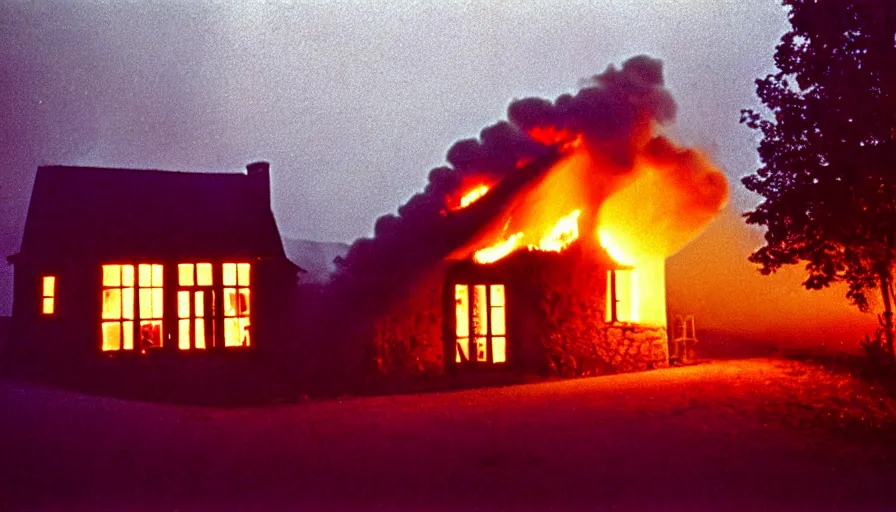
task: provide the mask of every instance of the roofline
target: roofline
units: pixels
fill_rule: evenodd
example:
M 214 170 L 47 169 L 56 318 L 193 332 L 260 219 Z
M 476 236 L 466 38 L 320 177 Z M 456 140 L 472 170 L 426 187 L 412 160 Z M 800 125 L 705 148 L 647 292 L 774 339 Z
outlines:
M 109 171 L 133 173 L 150 173 L 192 175 L 217 176 L 248 176 L 248 169 L 244 169 L 235 172 L 221 171 L 189 171 L 165 169 L 143 169 L 101 166 L 83 166 L 61 165 L 39 165 L 37 171 L 46 170 L 59 170 L 68 169 L 84 171 Z

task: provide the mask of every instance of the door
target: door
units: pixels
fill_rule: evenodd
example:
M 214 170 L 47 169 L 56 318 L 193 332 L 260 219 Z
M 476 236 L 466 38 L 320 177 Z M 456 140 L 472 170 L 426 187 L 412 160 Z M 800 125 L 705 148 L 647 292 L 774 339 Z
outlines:
M 179 288 L 177 294 L 178 332 L 178 350 L 204 350 L 215 345 L 215 291 L 213 287 L 213 276 L 211 263 L 186 263 L 178 265 L 178 280 Z

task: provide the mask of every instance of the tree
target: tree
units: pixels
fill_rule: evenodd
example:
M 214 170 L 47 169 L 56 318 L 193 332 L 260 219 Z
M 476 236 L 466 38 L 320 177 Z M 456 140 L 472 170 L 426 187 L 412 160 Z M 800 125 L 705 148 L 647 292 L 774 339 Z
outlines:
M 869 293 L 879 294 L 882 301 L 883 348 L 893 357 L 893 281 L 896 258 L 896 4 L 893 0 L 783 0 L 792 29 L 783 36 L 774 56 L 778 72 L 757 80 L 757 95 L 768 110 L 760 112 L 750 109 L 742 110 L 741 122 L 763 135 L 758 150 L 762 167 L 742 180 L 745 187 L 765 198 L 754 210 L 745 214 L 747 223 L 766 227 L 765 244 L 748 258 L 760 266 L 760 272 L 767 275 L 785 265 L 805 263 L 807 274 L 804 287 L 817 290 L 834 282 L 848 283 L 847 298 L 864 312 L 870 308 Z

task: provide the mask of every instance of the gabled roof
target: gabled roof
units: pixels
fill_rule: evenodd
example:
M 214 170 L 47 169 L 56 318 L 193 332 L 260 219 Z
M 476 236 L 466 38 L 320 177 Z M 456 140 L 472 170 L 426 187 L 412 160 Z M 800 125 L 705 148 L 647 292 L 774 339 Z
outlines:
M 38 168 L 26 222 L 21 251 L 9 260 L 50 261 L 73 258 L 131 259 L 138 258 L 173 258 L 184 259 L 208 257 L 285 258 L 281 240 L 270 206 L 270 189 L 267 163 L 249 164 L 246 173 L 206 173 L 61 166 L 43 166 Z

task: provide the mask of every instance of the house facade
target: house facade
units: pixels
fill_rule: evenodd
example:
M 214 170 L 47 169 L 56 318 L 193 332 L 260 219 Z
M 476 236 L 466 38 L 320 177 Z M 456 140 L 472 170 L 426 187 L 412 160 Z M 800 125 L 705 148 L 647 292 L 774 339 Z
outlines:
M 278 319 L 284 316 L 284 298 L 294 286 L 298 267 L 287 260 L 271 208 L 269 164 L 260 162 L 248 165 L 245 173 L 207 173 L 57 166 L 38 167 L 20 252 L 7 258 L 14 266 L 14 299 L 11 329 L 13 350 L 50 357 L 151 357 L 155 354 L 199 355 L 215 352 L 255 351 L 279 337 Z
M 562 252 L 519 251 L 493 264 L 483 265 L 471 260 L 446 261 L 418 282 L 412 293 L 396 304 L 376 322 L 373 335 L 378 370 L 385 375 L 437 375 L 503 371 L 570 376 L 599 375 L 664 367 L 669 365 L 668 339 L 665 325 L 650 325 L 629 319 L 624 311 L 632 308 L 629 281 L 633 269 L 616 263 L 604 252 L 576 242 Z

